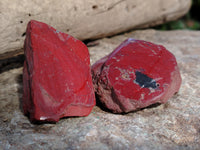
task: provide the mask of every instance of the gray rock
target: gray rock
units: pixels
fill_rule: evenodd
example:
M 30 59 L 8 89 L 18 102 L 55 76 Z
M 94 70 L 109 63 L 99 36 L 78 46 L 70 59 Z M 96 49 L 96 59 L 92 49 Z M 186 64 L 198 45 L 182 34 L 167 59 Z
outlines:
M 174 20 L 182 16 L 187 13 L 189 9 L 191 4 L 191 0 L 169 0 L 165 1 L 161 0 L 149 0 L 145 1 L 133 0 L 89 0 L 85 1 L 79 0 L 61 0 L 57 1 L 53 0 L 43 0 L 42 2 L 39 0 L 1 0 L 0 3 L 0 54 L 7 52 L 15 51 L 22 48 L 25 36 L 26 28 L 27 23 L 32 19 L 40 21 L 48 24 L 61 31 L 69 34 L 81 40 L 95 38 L 103 37 L 126 31 L 135 28 L 151 26 L 163 23 L 169 21 Z
M 96 41 L 97 46 L 89 47 L 92 63 L 109 53 L 123 41 L 128 37 L 145 40 L 163 45 L 175 55 L 180 69 L 183 81 L 181 88 L 178 94 L 173 97 L 165 104 L 146 108 L 135 112 L 122 115 L 116 115 L 105 111 L 96 106 L 88 117 L 65 118 L 54 124 L 31 124 L 26 116 L 24 116 L 20 108 L 20 103 L 22 96 L 22 68 L 14 69 L 4 72 L 0 74 L 0 144 L 2 149 L 73 149 L 106 149 L 134 149 L 139 150 L 147 149 L 158 150 L 181 149 L 179 150 L 199 149 L 200 145 L 200 92 L 199 88 L 200 82 L 200 31 L 168 31 L 164 32 L 152 30 L 142 30 Z M 87 45 L 93 45 L 91 43 Z

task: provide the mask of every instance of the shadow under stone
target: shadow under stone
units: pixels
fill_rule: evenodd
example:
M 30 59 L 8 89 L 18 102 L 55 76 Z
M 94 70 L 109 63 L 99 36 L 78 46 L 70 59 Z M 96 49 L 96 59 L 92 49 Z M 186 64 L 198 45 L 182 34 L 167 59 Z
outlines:
M 23 96 L 23 74 L 19 74 L 16 78 L 16 81 L 18 85 L 17 92 L 19 99 L 19 108 L 23 114 L 22 100 Z
M 23 66 L 23 63 L 25 58 L 23 54 L 19 55 L 9 58 L 1 59 L 0 60 L 0 73 L 2 73 L 11 69 L 13 69 L 18 68 Z
M 141 111 L 145 109 L 150 109 L 155 108 L 161 105 L 161 103 L 156 103 L 143 108 L 138 109 L 130 112 L 117 113 L 113 113 L 112 111 L 107 108 L 106 107 L 99 99 L 98 95 L 95 93 L 96 99 L 96 106 L 98 106 L 102 111 L 113 114 L 118 115 L 126 115 L 131 113 L 135 113 L 139 111 Z

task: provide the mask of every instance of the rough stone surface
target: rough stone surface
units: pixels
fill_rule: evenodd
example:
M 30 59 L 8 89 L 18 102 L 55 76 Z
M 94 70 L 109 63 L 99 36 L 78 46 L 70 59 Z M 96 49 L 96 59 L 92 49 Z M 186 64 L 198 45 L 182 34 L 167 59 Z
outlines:
M 85 44 L 69 35 L 60 32 L 51 27 L 44 23 L 32 20 L 27 26 L 26 37 L 24 47 L 25 59 L 23 73 L 23 101 L 22 101 L 24 113 L 29 116 L 32 121 L 58 121 L 61 117 L 76 116 L 88 116 L 95 104 L 95 97 L 90 70 L 90 64 L 89 53 L 87 48 Z
M 22 98 L 22 68 L 14 69 L 4 72 L 0 74 L 0 144 L 2 149 L 33 149 L 37 150 L 44 149 L 97 149 L 101 150 L 116 149 L 132 149 L 173 150 L 198 150 L 200 146 L 200 92 L 199 88 L 200 82 L 200 31 L 177 31 L 163 32 L 152 30 L 144 30 L 129 33 L 111 38 L 107 38 L 88 44 L 94 46 L 89 48 L 92 63 L 113 51 L 119 44 L 129 37 L 144 40 L 163 45 L 173 53 L 176 57 L 183 81 L 178 95 L 174 96 L 165 104 L 148 108 L 135 112 L 124 115 L 117 115 L 106 112 L 95 106 L 91 114 L 87 117 L 66 118 L 61 120 L 55 124 L 41 124 L 39 125 L 31 124 L 28 118 L 24 116 L 20 108 L 20 101 Z
M 135 28 L 151 26 L 172 20 L 174 20 L 183 15 L 186 14 L 190 7 L 191 0 L 169 0 L 165 1 L 161 0 L 149 0 L 145 1 L 135 0 L 89 0 L 85 1 L 81 0 L 61 0 L 57 1 L 53 0 L 43 0 L 42 2 L 39 0 L 0 0 L 0 54 L 20 49 L 23 47 L 23 43 L 25 36 L 25 31 L 27 23 L 31 20 L 36 20 L 44 22 L 52 26 L 60 31 L 67 33 L 81 40 L 95 38 L 103 37 Z
M 171 53 L 162 46 L 150 42 L 128 38 L 116 48 L 113 52 L 99 60 L 94 64 L 92 65 L 92 69 L 93 83 L 95 86 L 96 92 L 101 103 L 108 109 L 115 113 L 125 113 L 139 109 L 157 103 L 164 103 L 178 91 L 180 87 L 181 82 L 181 78 L 179 70 L 177 64 L 176 59 L 172 53 Z

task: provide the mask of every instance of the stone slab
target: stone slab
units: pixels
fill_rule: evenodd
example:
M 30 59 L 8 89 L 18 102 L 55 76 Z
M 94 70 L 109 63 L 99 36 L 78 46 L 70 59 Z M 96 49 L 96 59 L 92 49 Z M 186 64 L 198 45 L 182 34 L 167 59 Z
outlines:
M 87 117 L 64 118 L 55 124 L 31 124 L 28 119 L 22 114 L 20 102 L 22 97 L 22 68 L 18 68 L 7 71 L 0 74 L 0 144 L 3 149 L 64 149 L 92 149 L 102 150 L 115 149 L 141 149 L 164 150 L 174 149 L 187 150 L 197 150 L 200 146 L 200 92 L 199 88 L 200 82 L 200 31 L 166 31 L 164 32 L 152 30 L 142 30 L 124 34 L 110 38 L 101 39 L 88 44 L 92 63 L 109 53 L 128 37 L 145 40 L 163 45 L 175 55 L 180 69 L 183 81 L 181 88 L 178 94 L 173 97 L 165 104 L 150 107 L 134 112 L 123 115 L 118 115 L 107 112 L 96 105 L 91 114 Z

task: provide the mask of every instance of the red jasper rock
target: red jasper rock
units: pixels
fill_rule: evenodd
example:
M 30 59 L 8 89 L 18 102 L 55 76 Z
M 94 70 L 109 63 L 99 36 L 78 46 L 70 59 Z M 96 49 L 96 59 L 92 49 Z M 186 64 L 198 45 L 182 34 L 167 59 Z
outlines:
M 61 117 L 76 116 L 88 116 L 92 109 L 95 104 L 95 97 L 93 87 L 91 74 L 90 65 L 89 53 L 87 47 L 80 41 L 76 39 L 69 35 L 60 32 L 51 27 L 46 24 L 36 21 L 30 21 L 27 27 L 25 43 L 24 47 L 25 57 L 24 67 L 23 74 L 23 86 L 24 91 L 23 96 L 23 109 L 25 114 L 30 116 L 31 121 L 50 121 L 54 122 L 58 121 Z
M 174 55 L 167 50 L 162 46 L 154 44 L 149 42 L 138 40 L 132 39 L 130 38 L 122 43 L 119 47 L 115 49 L 112 53 L 98 61 L 92 66 L 93 82 L 95 86 L 96 92 L 100 100 L 106 108 L 110 110 L 115 113 L 129 112 L 141 108 L 148 106 L 155 103 L 164 103 L 178 91 L 180 87 L 181 83 L 181 78 L 177 63 Z

